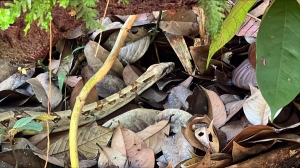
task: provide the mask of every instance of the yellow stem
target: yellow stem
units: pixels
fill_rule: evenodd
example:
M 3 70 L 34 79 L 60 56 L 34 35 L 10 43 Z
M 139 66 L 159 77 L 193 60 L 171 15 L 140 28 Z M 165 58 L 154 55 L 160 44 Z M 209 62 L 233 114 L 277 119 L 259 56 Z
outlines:
M 121 48 L 124 44 L 125 38 L 126 40 L 127 35 L 136 19 L 137 19 L 138 15 L 131 15 L 126 21 L 124 25 L 122 27 L 118 36 L 115 44 L 107 59 L 106 60 L 103 65 L 91 79 L 85 84 L 80 93 L 76 98 L 75 104 L 73 110 L 71 117 L 70 125 L 69 138 L 70 157 L 71 163 L 71 167 L 73 167 L 78 168 L 79 166 L 78 154 L 77 143 L 77 138 L 78 126 L 79 118 L 81 114 L 82 107 L 83 107 L 85 103 L 85 99 L 86 99 L 91 89 L 95 86 L 97 82 L 101 80 L 108 72 L 117 58 Z

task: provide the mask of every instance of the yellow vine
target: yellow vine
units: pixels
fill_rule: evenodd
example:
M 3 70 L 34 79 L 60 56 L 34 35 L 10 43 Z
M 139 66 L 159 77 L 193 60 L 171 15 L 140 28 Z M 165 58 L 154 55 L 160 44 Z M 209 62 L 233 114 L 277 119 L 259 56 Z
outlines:
M 70 158 L 71 160 L 71 167 L 79 167 L 78 153 L 77 144 L 78 124 L 81 113 L 82 107 L 83 107 L 85 103 L 85 99 L 86 99 L 90 91 L 96 84 L 99 81 L 105 76 L 112 66 L 115 61 L 116 60 L 121 48 L 124 44 L 124 42 L 133 24 L 138 17 L 138 15 L 130 15 L 123 26 L 122 27 L 118 36 L 115 44 L 107 59 L 106 60 L 103 65 L 96 73 L 84 86 L 79 94 L 76 98 L 76 101 L 72 112 L 70 124 L 69 137 Z

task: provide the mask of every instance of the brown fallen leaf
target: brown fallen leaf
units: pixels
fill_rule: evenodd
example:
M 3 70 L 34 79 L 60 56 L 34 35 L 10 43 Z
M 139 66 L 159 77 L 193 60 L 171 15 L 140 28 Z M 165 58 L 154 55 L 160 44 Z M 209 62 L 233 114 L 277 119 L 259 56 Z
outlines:
M 82 80 L 79 81 L 76 85 L 74 89 L 72 90 L 70 98 L 70 105 L 71 109 L 73 109 L 77 96 L 78 96 L 86 82 L 91 78 L 94 74 L 93 70 L 87 64 L 82 70 Z M 85 101 L 85 104 L 89 104 L 95 102 L 99 100 L 96 88 L 94 86 L 89 93 Z
M 202 88 L 205 92 L 207 96 L 208 102 L 208 114 L 207 114 L 209 118 L 214 120 L 214 125 L 217 129 L 218 128 L 225 124 L 227 117 L 227 116 L 224 104 L 223 103 L 219 97 L 215 92 L 208 90 L 202 87 Z
M 79 128 L 78 133 L 78 151 L 82 153 L 87 158 L 93 158 L 98 154 L 98 150 L 97 143 L 101 146 L 106 146 L 108 143 L 113 133 L 111 129 L 99 126 L 94 126 L 92 127 L 83 127 Z M 60 157 L 64 156 L 65 153 L 69 151 L 69 138 L 68 134 L 67 134 L 54 143 L 50 145 L 50 155 Z
M 119 167 L 128 168 L 129 166 L 128 160 L 127 159 L 124 155 L 114 148 L 105 147 L 101 147 L 99 150 L 100 155 L 98 161 L 98 168 L 115 167 Z
M 119 133 L 115 133 L 112 140 L 112 148 L 114 148 L 127 157 L 132 167 L 154 167 L 155 162 L 154 153 L 151 149 L 147 147 L 147 146 L 140 137 L 139 137 L 133 132 L 126 128 L 120 126 L 118 126 L 122 128 L 117 128 L 117 130 L 120 129 Z
M 161 147 L 163 143 L 169 134 L 170 130 L 170 125 L 168 120 L 164 120 L 148 127 L 141 131 L 136 133 L 136 135 L 143 139 L 143 140 L 147 145 L 147 146 L 153 150 L 155 154 L 159 153 L 161 151 Z

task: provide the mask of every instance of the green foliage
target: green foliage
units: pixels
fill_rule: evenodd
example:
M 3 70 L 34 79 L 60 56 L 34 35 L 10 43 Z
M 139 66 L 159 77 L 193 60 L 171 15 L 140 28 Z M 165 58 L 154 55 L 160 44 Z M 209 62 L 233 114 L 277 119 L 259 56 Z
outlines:
M 29 117 L 23 118 L 17 121 L 13 127 L 13 129 L 19 130 L 20 131 L 25 130 L 29 130 L 40 131 L 38 132 L 42 131 L 43 128 L 41 124 L 37 122 L 33 122 L 31 121 L 37 117 L 35 116 L 31 116 L 33 117 Z
M 63 8 L 70 7 L 75 10 L 76 14 L 76 18 L 82 18 L 82 20 L 86 22 L 86 27 L 97 28 L 101 27 L 95 19 L 98 13 L 98 11 L 92 8 L 96 7 L 98 0 L 71 0 L 73 1 L 67 0 L 36 0 L 32 1 L 26 0 L 14 0 L 14 3 L 5 3 L 6 9 L 0 7 L 0 29 L 4 30 L 8 28 L 10 24 L 13 24 L 15 20 L 21 15 L 21 12 L 28 12 L 25 18 L 25 22 L 28 24 L 24 30 L 26 34 L 29 29 L 32 22 L 38 20 L 37 24 L 40 28 L 44 29 L 49 30 L 49 24 L 52 19 L 52 14 L 51 14 L 53 6 L 57 3 Z
M 207 18 L 205 22 L 205 25 L 212 39 L 212 40 L 216 39 L 219 32 L 221 28 L 222 22 L 225 17 L 226 16 L 222 13 L 225 11 L 228 11 L 229 8 L 228 7 L 226 4 L 227 0 L 199 0 L 198 2 L 198 6 L 202 8 L 204 11 L 204 13 Z
M 261 23 L 257 38 L 256 49 L 256 74 L 258 85 L 264 98 L 270 107 L 271 111 L 271 120 L 273 120 L 276 112 L 289 103 L 299 94 L 300 90 L 300 65 L 300 40 L 299 42 L 300 36 L 300 7 L 296 0 L 275 0 L 265 15 Z
M 216 35 L 216 37 L 212 42 L 210 46 L 208 58 L 206 67 L 208 67 L 210 60 L 215 53 L 220 49 L 229 41 L 230 41 L 239 29 L 242 24 L 243 23 L 248 11 L 256 1 L 257 0 L 251 0 L 243 1 L 239 0 L 235 6 L 233 7 L 231 11 L 222 24 L 220 32 Z

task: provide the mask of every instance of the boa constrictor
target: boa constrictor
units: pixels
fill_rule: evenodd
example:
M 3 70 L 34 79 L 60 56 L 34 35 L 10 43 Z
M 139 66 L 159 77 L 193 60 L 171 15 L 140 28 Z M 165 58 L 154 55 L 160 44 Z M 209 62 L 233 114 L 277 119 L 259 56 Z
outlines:
M 157 81 L 164 76 L 172 71 L 174 67 L 174 63 L 170 62 L 165 63 L 155 64 L 148 68 L 146 72 L 141 75 L 134 83 L 126 87 L 120 91 L 108 97 L 97 102 L 92 103 L 84 106 L 82 110 L 82 114 L 79 121 L 79 126 L 98 120 L 112 113 L 116 110 L 120 108 L 128 103 L 135 98 L 136 94 L 140 94 L 151 86 Z M 46 113 L 44 112 L 22 111 L 9 111 L 0 113 L 0 129 L 4 130 L 8 130 L 12 129 L 16 121 L 21 118 L 32 116 L 39 116 Z M 69 125 L 72 110 L 66 110 L 52 113 L 53 119 L 49 121 L 49 127 L 52 132 L 57 132 L 67 130 L 69 129 Z M 42 132 L 46 132 L 46 121 L 37 121 L 42 124 L 43 128 Z M 25 130 L 24 134 L 34 134 L 37 132 L 26 132 Z

